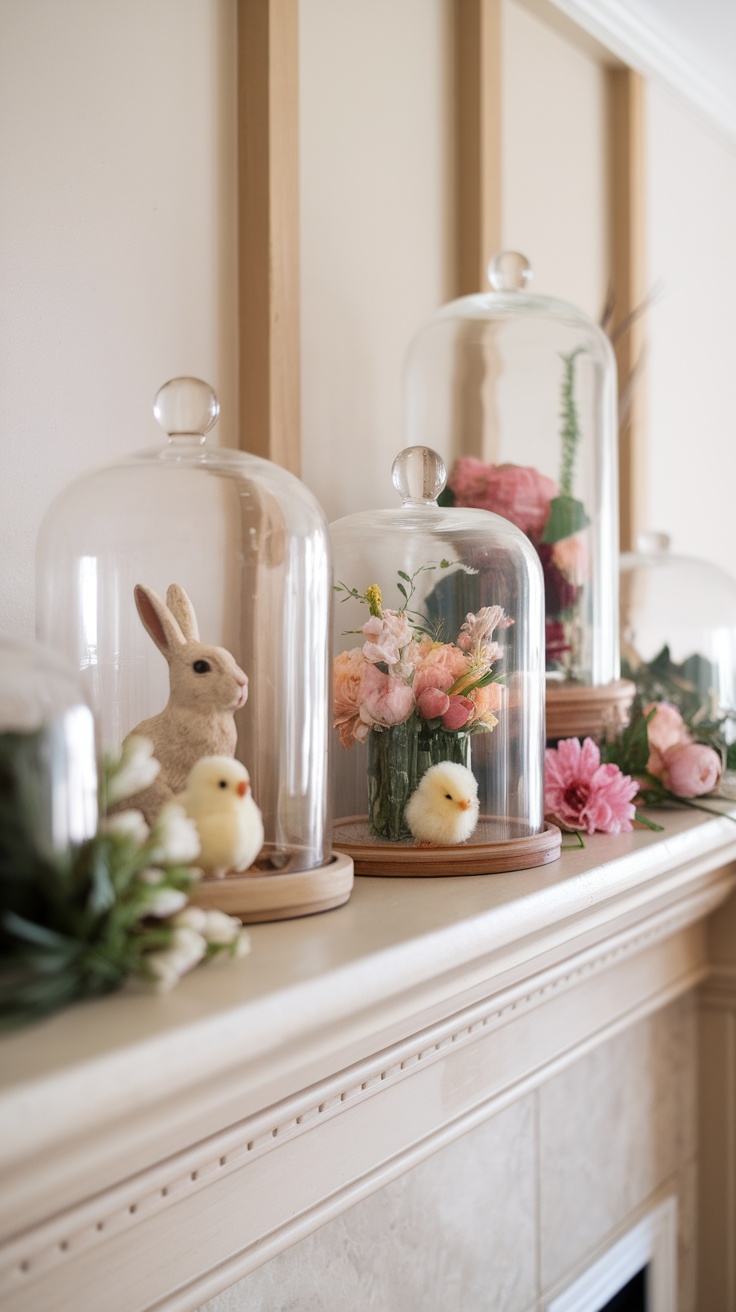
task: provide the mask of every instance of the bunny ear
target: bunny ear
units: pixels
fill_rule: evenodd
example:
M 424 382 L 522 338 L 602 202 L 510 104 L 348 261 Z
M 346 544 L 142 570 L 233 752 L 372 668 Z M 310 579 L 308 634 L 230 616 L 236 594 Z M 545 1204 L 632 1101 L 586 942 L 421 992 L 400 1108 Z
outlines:
M 199 630 L 195 612 L 192 604 L 185 590 L 179 584 L 171 584 L 167 590 L 166 599 L 166 604 L 174 618 L 178 623 L 186 641 L 199 642 Z
M 167 607 L 152 589 L 137 584 L 134 589 L 134 597 L 139 616 L 146 630 L 163 655 L 169 661 L 178 647 L 185 645 L 185 638 L 179 625 Z

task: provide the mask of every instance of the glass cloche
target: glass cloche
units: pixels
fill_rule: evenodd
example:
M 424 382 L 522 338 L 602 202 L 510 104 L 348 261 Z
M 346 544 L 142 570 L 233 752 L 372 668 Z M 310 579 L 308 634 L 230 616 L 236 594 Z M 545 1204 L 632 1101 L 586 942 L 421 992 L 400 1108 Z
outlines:
M 175 378 L 160 389 L 153 412 L 168 437 L 167 443 L 81 477 L 52 504 L 43 521 L 37 546 L 37 624 L 39 636 L 68 657 L 79 671 L 98 719 L 104 749 L 116 749 L 133 729 L 150 736 L 162 768 L 157 795 L 135 800 L 144 812 L 183 790 L 192 764 L 205 755 L 235 755 L 248 770 L 252 794 L 262 813 L 266 841 L 255 867 L 262 872 L 300 872 L 326 867 L 331 857 L 330 688 L 331 566 L 328 527 L 316 499 L 294 475 L 269 461 L 241 451 L 212 447 L 206 436 L 219 416 L 219 402 L 209 385 L 194 378 Z
M 97 824 L 97 783 L 94 717 L 82 694 L 78 674 L 56 652 L 37 645 L 1 640 L 0 645 L 0 792 L 12 818 L 32 834 L 39 852 L 47 857 L 64 854 L 72 843 L 79 844 L 94 835 Z M 3 858 L 7 834 L 0 835 L 0 865 Z
M 716 724 L 726 747 L 736 741 L 736 580 L 723 570 L 702 560 L 672 553 L 668 535 L 652 532 L 639 534 L 636 552 L 622 554 L 620 582 L 622 672 L 634 682 L 644 701 L 663 700 L 677 704 L 689 724 Z M 736 751 L 729 752 L 729 767 L 736 765 Z
M 490 292 L 461 298 L 441 308 L 410 344 L 405 374 L 406 438 L 435 447 L 451 465 L 446 503 L 486 509 L 512 520 L 532 541 L 544 573 L 548 736 L 600 732 L 603 723 L 630 701 L 632 689 L 620 683 L 618 632 L 618 504 L 616 368 L 611 344 L 601 329 L 580 310 L 562 301 L 528 291 L 532 270 L 523 255 L 504 251 L 489 264 Z
M 350 515 L 331 524 L 336 588 L 334 682 L 335 844 L 355 857 L 357 873 L 392 874 L 482 873 L 533 866 L 557 858 L 560 833 L 543 822 L 544 705 L 543 579 L 539 559 L 527 537 L 514 524 L 484 510 L 443 508 L 436 503 L 447 477 L 441 456 L 423 445 L 402 450 L 393 465 L 393 483 L 402 500 L 401 508 Z

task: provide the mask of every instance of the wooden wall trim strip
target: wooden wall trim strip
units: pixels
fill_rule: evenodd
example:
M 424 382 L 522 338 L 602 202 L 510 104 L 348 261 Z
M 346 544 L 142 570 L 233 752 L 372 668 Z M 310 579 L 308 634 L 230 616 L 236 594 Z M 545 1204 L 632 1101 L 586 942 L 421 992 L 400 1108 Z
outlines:
M 470 294 L 486 289 L 486 271 L 489 260 L 501 247 L 501 0 L 456 0 L 453 9 L 455 29 L 457 253 L 456 260 L 456 295 Z
M 610 156 L 611 285 L 614 307 L 610 331 L 614 338 L 619 378 L 619 440 L 620 545 L 623 552 L 635 548 L 637 533 L 644 527 L 643 516 L 646 503 L 644 444 L 645 410 L 645 391 L 642 374 L 644 363 L 646 315 L 639 313 L 647 298 L 645 241 L 644 81 L 640 75 L 627 68 L 611 68 L 608 72 L 610 95 Z
M 270 459 L 300 474 L 299 122 L 298 85 L 298 0 L 237 0 L 238 119 L 238 194 L 240 447 Z

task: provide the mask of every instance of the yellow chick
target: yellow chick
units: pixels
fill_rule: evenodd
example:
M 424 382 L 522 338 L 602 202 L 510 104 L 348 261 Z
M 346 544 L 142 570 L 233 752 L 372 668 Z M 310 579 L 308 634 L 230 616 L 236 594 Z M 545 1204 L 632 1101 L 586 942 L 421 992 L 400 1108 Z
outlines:
M 241 872 L 247 870 L 255 860 L 263 846 L 264 832 L 261 812 L 251 794 L 248 770 L 238 760 L 225 756 L 208 756 L 200 759 L 190 771 L 184 792 L 174 799 L 185 808 L 187 814 L 195 823 L 200 837 L 201 849 L 198 863 L 205 873 L 221 877 L 230 871 Z
M 473 832 L 478 821 L 479 805 L 477 780 L 469 769 L 458 763 L 445 762 L 434 765 L 426 772 L 405 807 L 404 818 L 415 840 L 420 843 L 444 845 L 465 843 Z

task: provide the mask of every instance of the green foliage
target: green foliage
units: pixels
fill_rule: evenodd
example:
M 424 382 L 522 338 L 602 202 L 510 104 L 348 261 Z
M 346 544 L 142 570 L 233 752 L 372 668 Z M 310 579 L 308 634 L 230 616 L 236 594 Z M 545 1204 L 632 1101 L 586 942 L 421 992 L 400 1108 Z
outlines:
M 568 495 L 561 495 L 551 500 L 549 515 L 542 538 L 543 543 L 551 545 L 574 535 L 587 526 L 590 522 L 583 505 L 580 501 Z
M 572 497 L 575 461 L 577 450 L 581 437 L 578 413 L 574 395 L 575 361 L 584 348 L 579 347 L 563 357 L 564 370 L 562 391 L 561 432 L 562 448 L 560 482 L 560 492 L 563 497 Z
M 695 740 L 713 748 L 722 758 L 729 769 L 736 769 L 736 743 L 728 742 L 735 730 L 729 731 L 736 723 L 734 712 L 723 712 L 715 705 L 711 690 L 713 685 L 713 671 L 710 662 L 696 653 L 679 665 L 671 659 L 669 646 L 665 645 L 651 662 L 632 664 L 627 658 L 622 659 L 621 675 L 635 684 L 637 695 L 636 702 L 640 707 L 658 701 L 665 701 L 676 706 Z

